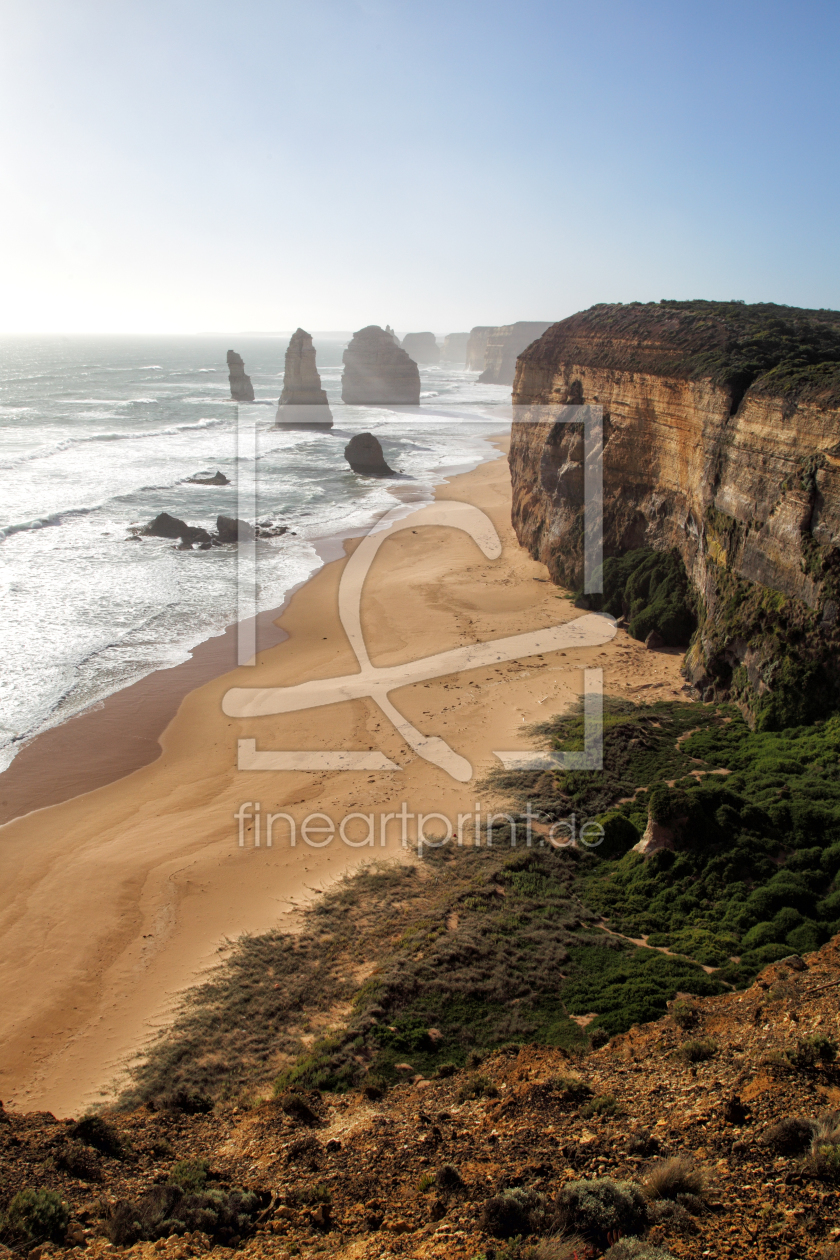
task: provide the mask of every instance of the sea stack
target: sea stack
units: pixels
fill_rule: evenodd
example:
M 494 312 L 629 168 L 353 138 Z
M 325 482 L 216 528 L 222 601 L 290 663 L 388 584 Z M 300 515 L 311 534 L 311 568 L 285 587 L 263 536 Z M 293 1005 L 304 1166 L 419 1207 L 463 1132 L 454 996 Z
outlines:
M 353 471 L 362 475 L 378 477 L 392 476 L 396 475 L 385 461 L 381 445 L 377 438 L 369 433 L 362 433 L 354 436 L 345 448 L 344 454 Z
M 342 399 L 346 404 L 363 405 L 419 405 L 420 379 L 417 365 L 393 338 L 391 334 L 379 326 L 370 325 L 355 333 L 343 356 L 345 367 L 342 379 Z
M 320 377 L 316 365 L 316 355 L 311 334 L 299 327 L 290 339 L 285 358 L 284 383 L 277 410 L 275 424 L 280 427 L 309 427 L 330 428 L 334 422 L 328 403 L 326 393 L 321 387 Z
M 466 363 L 467 346 L 470 336 L 466 331 L 461 333 L 454 333 L 446 335 L 440 355 L 441 362 L 456 364 L 462 366 Z
M 433 332 L 407 333 L 401 342 L 402 347 L 417 364 L 438 364 L 440 360 L 440 351 Z
M 239 402 L 253 402 L 255 397 L 250 377 L 244 373 L 244 362 L 241 356 L 231 349 L 227 351 L 227 362 L 229 370 L 229 378 L 231 394 L 231 398 Z

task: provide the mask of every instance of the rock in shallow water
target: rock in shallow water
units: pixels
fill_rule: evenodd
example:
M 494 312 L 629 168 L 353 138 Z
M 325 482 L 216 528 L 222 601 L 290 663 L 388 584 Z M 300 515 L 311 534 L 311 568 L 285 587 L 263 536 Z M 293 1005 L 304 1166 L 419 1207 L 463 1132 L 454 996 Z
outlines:
M 227 362 L 229 370 L 229 379 L 232 399 L 241 402 L 253 402 L 255 397 L 250 377 L 244 373 L 244 362 L 241 356 L 233 350 L 227 350 Z
M 359 405 L 419 405 L 420 381 L 418 366 L 395 341 L 390 333 L 373 324 L 355 333 L 343 356 L 345 367 L 342 379 L 342 399 L 345 403 Z
M 290 339 L 285 358 L 284 383 L 276 414 L 276 424 L 281 427 L 332 427 L 333 419 L 316 365 L 316 355 L 311 335 L 299 327 Z
M 385 461 L 381 445 L 376 437 L 369 433 L 362 433 L 354 436 L 345 448 L 344 454 L 353 471 L 359 474 L 369 476 L 394 476 L 394 472 Z
M 190 484 L 213 486 L 230 485 L 229 479 L 218 470 L 215 474 L 209 477 L 202 477 L 197 475 L 187 479 L 187 483 Z
M 217 522 L 218 541 L 223 544 L 254 540 L 255 532 L 253 527 L 243 520 L 222 515 L 218 515 Z

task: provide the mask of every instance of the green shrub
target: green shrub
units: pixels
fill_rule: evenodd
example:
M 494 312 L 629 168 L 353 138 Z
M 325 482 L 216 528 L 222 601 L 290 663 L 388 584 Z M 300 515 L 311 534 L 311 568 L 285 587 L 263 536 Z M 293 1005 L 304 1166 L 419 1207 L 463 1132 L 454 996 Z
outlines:
M 813 1069 L 819 1065 L 833 1062 L 837 1055 L 838 1045 L 833 1039 L 823 1034 L 815 1034 L 798 1040 L 795 1049 L 784 1052 L 793 1066 L 806 1070 Z
M 102 1174 L 101 1160 L 97 1151 L 81 1142 L 71 1140 L 62 1148 L 57 1157 L 57 1165 L 71 1175 L 85 1181 L 100 1181 Z
M 205 1189 L 210 1170 L 210 1165 L 208 1160 L 204 1158 L 177 1161 L 171 1171 L 169 1177 L 171 1183 L 178 1186 L 186 1193 L 197 1193 Z
M 115 1127 L 96 1114 L 88 1114 L 69 1128 L 69 1136 L 104 1154 L 119 1158 L 124 1152 L 123 1142 Z
M 605 1247 L 610 1236 L 643 1233 L 648 1223 L 647 1203 L 640 1186 L 633 1182 L 619 1182 L 607 1177 L 568 1183 L 561 1190 L 557 1200 L 558 1211 L 565 1227 L 579 1233 L 596 1246 Z
M 499 1091 L 495 1084 L 488 1076 L 481 1074 L 474 1074 L 462 1083 L 458 1090 L 458 1099 L 462 1102 L 474 1099 L 498 1097 Z
M 606 1094 L 594 1098 L 580 1108 L 580 1114 L 582 1118 L 590 1118 L 596 1116 L 614 1116 L 620 1113 L 620 1107 L 614 1095 Z
M 604 838 L 594 851 L 601 859 L 617 859 L 622 857 L 636 845 L 641 838 L 641 833 L 631 820 L 621 813 L 612 812 L 600 815 L 595 821 L 604 829 Z
M 580 590 L 575 597 L 578 606 L 606 612 L 615 617 L 628 617 L 630 636 L 643 641 L 652 630 L 658 632 L 667 646 L 687 644 L 696 626 L 693 601 L 684 564 L 676 551 L 662 552 L 640 547 L 619 557 L 610 557 L 603 563 L 601 595 L 585 594 Z
M 69 1221 L 69 1210 L 66 1204 L 57 1193 L 46 1189 L 26 1189 L 17 1193 L 12 1199 L 6 1214 L 9 1226 L 35 1240 L 47 1240 L 57 1243 L 62 1243 Z
M 718 1052 L 718 1046 L 716 1042 L 710 1039 L 688 1039 L 679 1048 L 679 1055 L 689 1063 L 697 1063 L 711 1059 Z
M 454 1193 L 464 1189 L 464 1182 L 454 1165 L 448 1163 L 441 1166 L 435 1174 L 435 1185 L 439 1192 L 445 1195 Z
M 604 1254 L 604 1260 L 676 1260 L 672 1253 L 651 1244 L 639 1238 L 628 1237 L 621 1240 L 609 1248 Z
M 533 1190 L 517 1189 L 506 1190 L 501 1194 L 493 1196 L 483 1204 L 479 1214 L 479 1223 L 482 1230 L 496 1238 L 512 1238 L 537 1232 L 544 1220 L 546 1210 L 544 1197 Z
M 811 1143 L 815 1126 L 814 1122 L 801 1117 L 786 1117 L 766 1129 L 761 1138 L 762 1144 L 783 1155 L 802 1153 Z
M 185 1195 L 179 1186 L 170 1184 L 157 1187 L 133 1203 L 125 1200 L 118 1201 L 112 1209 L 107 1226 L 108 1237 L 114 1245 L 125 1246 L 141 1240 L 151 1241 L 175 1234 L 184 1234 L 197 1231 L 207 1234 L 223 1244 L 252 1232 L 259 1207 L 258 1197 L 246 1191 L 234 1190 L 227 1193 L 217 1190 Z
M 685 1031 L 695 1027 L 698 1022 L 698 1009 L 696 1003 L 690 999 L 678 998 L 670 1006 L 669 1011 L 673 1020 L 679 1028 Z

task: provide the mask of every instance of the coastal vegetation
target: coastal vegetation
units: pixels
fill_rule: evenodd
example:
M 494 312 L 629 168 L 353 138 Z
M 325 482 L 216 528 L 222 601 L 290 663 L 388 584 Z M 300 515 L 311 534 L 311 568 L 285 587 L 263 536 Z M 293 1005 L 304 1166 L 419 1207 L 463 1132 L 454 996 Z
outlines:
M 658 302 L 597 305 L 574 317 L 581 328 L 613 340 L 623 370 L 646 370 L 688 379 L 706 378 L 731 390 L 735 406 L 751 386 L 770 394 L 786 396 L 790 400 L 817 397 L 831 406 L 840 403 L 840 312 L 792 307 L 771 303 L 747 304 L 739 301 L 665 300 Z M 635 361 L 633 357 L 632 341 L 635 337 L 644 350 Z M 668 345 L 657 353 L 657 337 Z
M 616 618 L 624 618 L 628 623 L 628 633 L 635 639 L 644 641 L 651 632 L 658 634 L 664 646 L 683 646 L 688 643 L 697 625 L 694 609 L 694 601 L 683 561 L 677 552 L 661 552 L 646 548 L 638 548 L 604 561 L 601 575 L 602 593 L 590 595 L 578 590 L 575 601 L 577 606 L 607 613 Z

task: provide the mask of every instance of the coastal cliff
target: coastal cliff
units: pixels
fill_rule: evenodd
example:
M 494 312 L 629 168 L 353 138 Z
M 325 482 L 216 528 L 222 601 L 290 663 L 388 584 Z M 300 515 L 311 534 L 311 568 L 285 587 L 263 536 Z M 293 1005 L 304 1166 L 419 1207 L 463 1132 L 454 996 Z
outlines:
M 518 356 L 550 327 L 549 322 L 521 321 L 513 324 L 489 329 L 485 346 L 483 368 L 479 380 L 484 383 L 512 385 L 514 380 Z
M 804 721 L 840 701 L 840 624 L 840 314 L 761 304 L 698 302 L 598 306 L 552 326 L 518 358 L 513 404 L 562 406 L 577 403 L 601 405 L 604 416 L 604 555 L 609 558 L 639 548 L 678 552 L 687 572 L 699 625 L 686 658 L 686 675 L 705 698 L 733 696 L 770 725 L 777 724 L 798 695 L 797 715 Z M 547 564 L 555 581 L 574 588 L 582 584 L 582 448 L 579 425 L 526 423 L 527 410 L 513 426 L 510 460 L 513 489 L 512 520 L 521 543 Z

